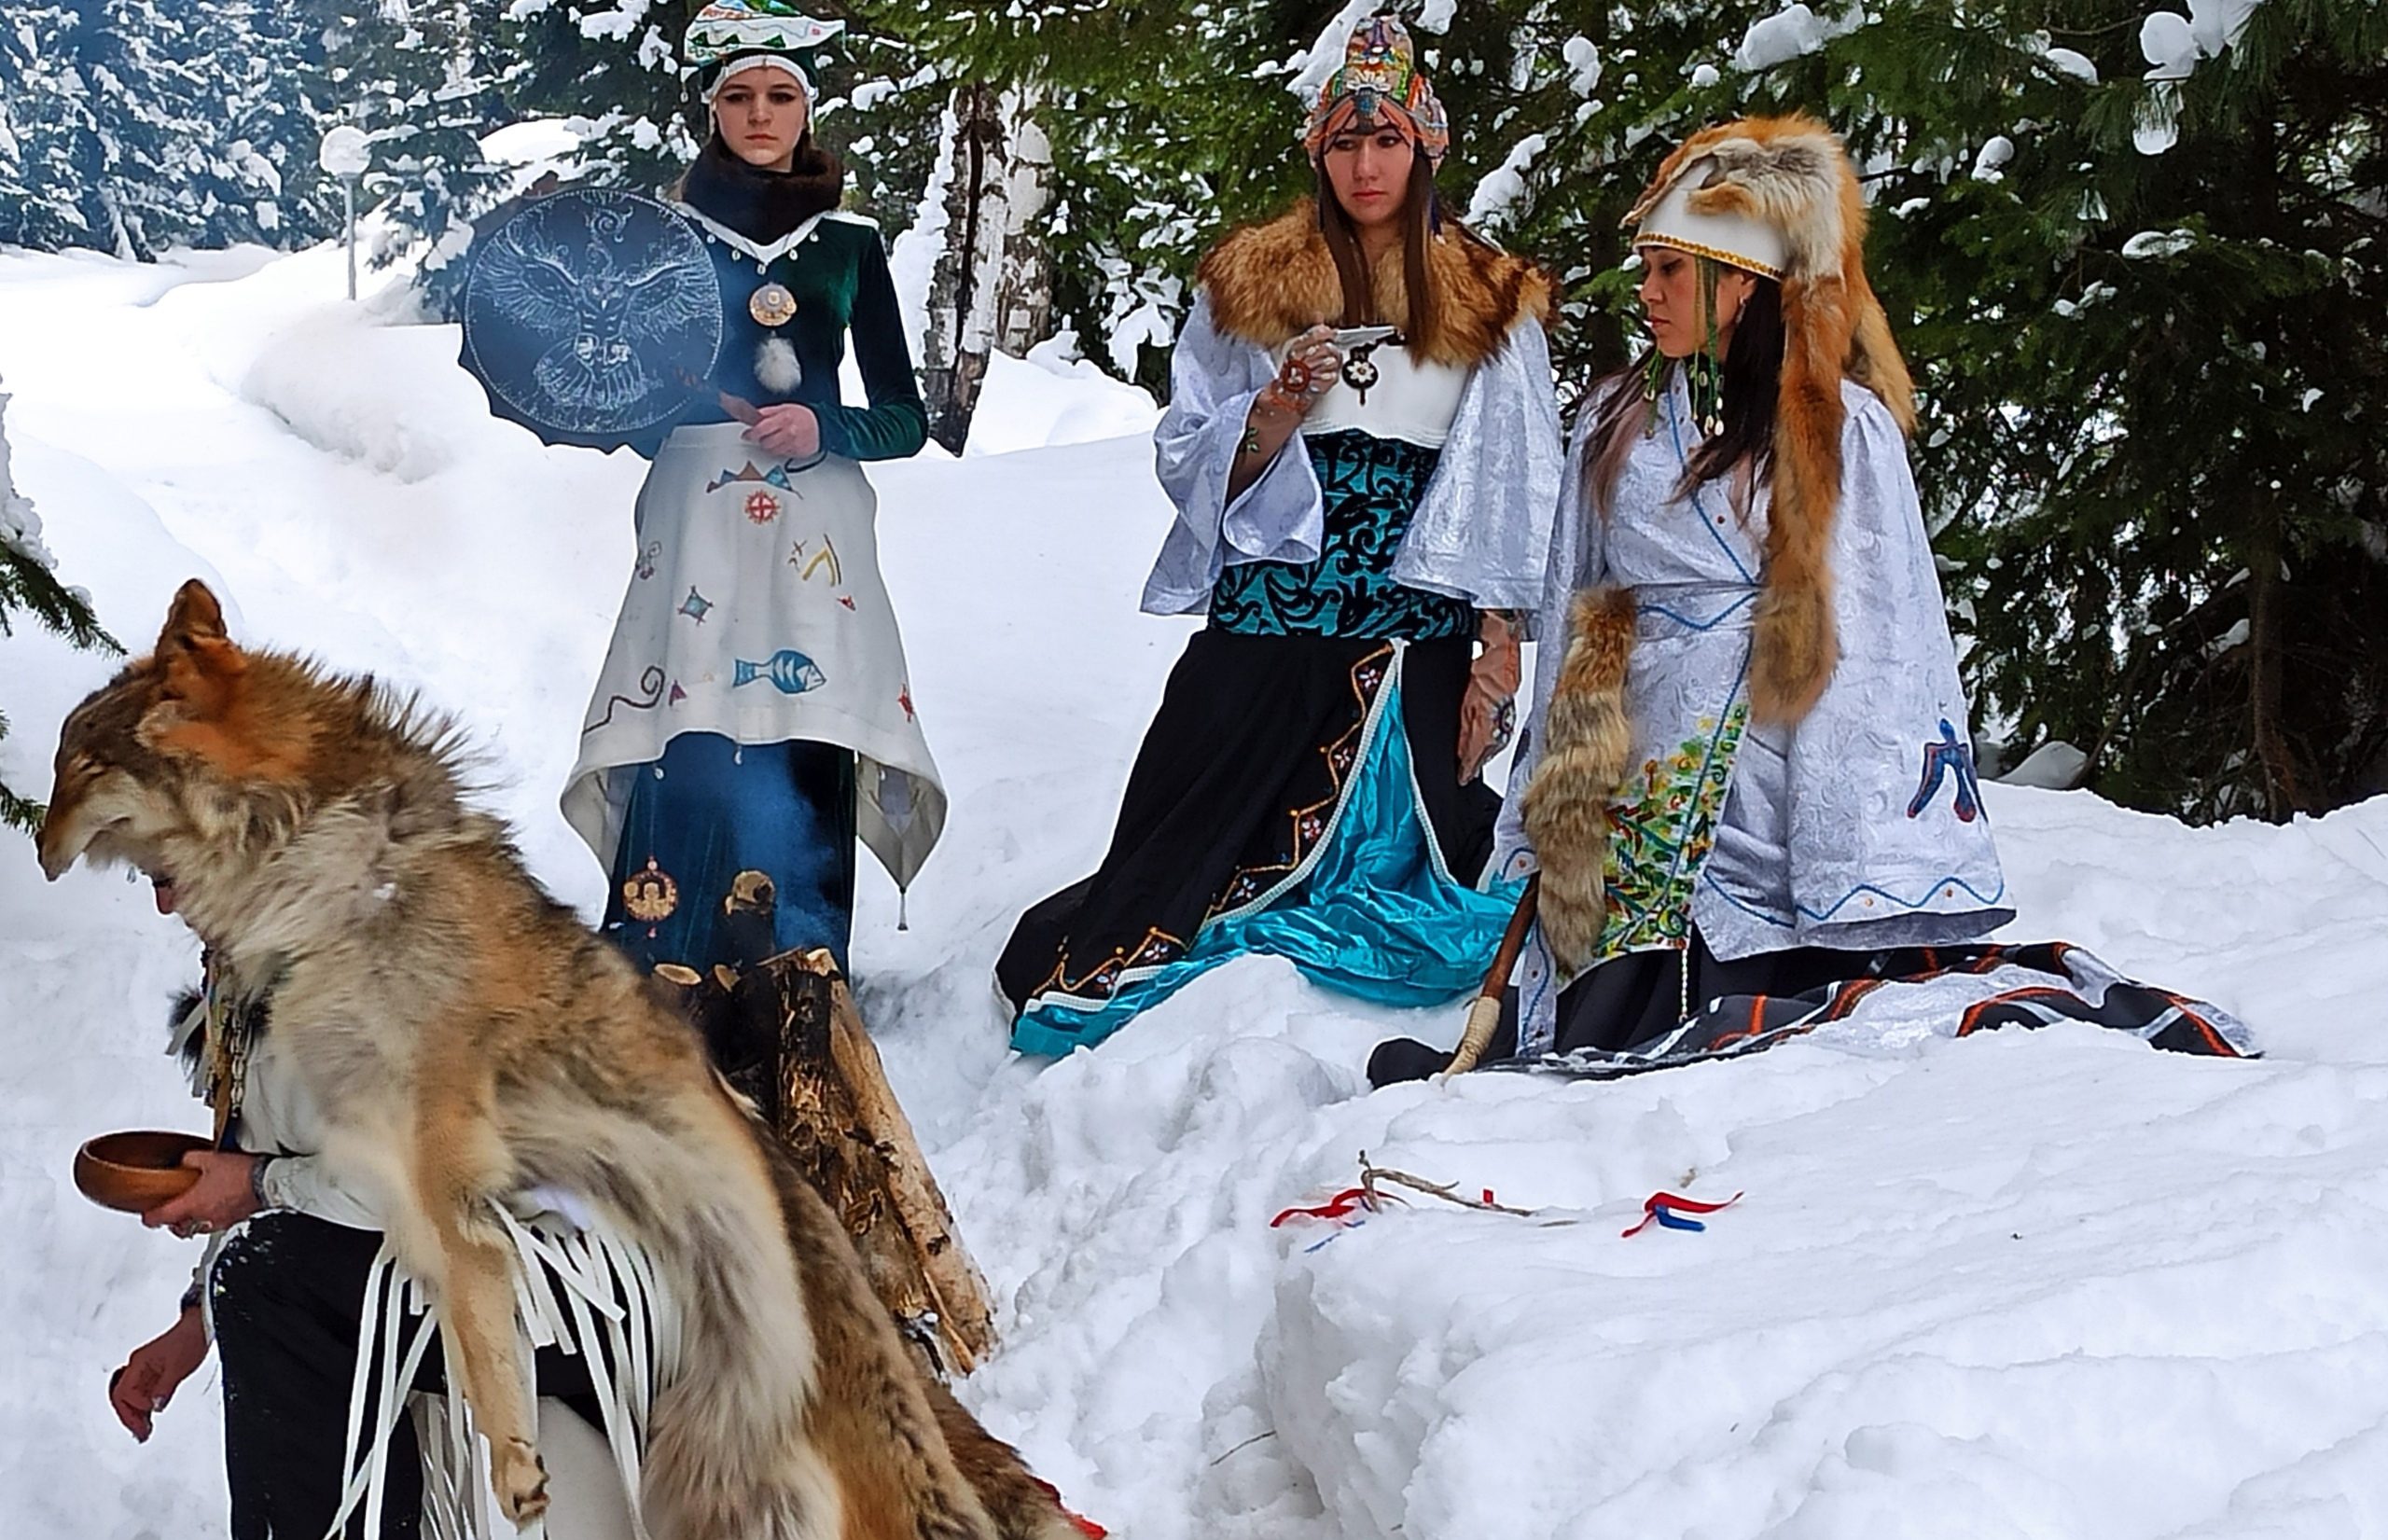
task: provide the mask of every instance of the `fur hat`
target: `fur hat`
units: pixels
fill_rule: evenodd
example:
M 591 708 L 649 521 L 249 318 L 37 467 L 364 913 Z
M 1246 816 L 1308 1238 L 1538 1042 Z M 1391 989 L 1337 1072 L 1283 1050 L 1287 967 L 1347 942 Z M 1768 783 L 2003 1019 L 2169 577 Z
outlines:
M 1802 115 L 1737 120 L 1701 131 L 1671 155 L 1624 221 L 1640 229 L 1636 244 L 1668 244 L 1756 272 L 1771 265 L 1781 284 L 1784 345 L 1774 433 L 1764 591 L 1757 609 L 1751 682 L 1752 711 L 1763 722 L 1796 723 L 1812 707 L 1832 676 L 1838 655 L 1828 553 L 1841 480 L 1842 378 L 1853 380 L 1877 394 L 1904 432 L 1913 427 L 1912 384 L 1862 264 L 1867 213 L 1856 176 L 1841 141 L 1823 123 Z
M 1402 21 L 1386 14 L 1363 19 L 1347 37 L 1344 63 L 1324 83 L 1303 133 L 1305 148 L 1315 160 L 1328 138 L 1356 123 L 1390 122 L 1409 134 L 1430 163 L 1438 163 L 1448 152 L 1451 140 L 1448 119 L 1427 76 L 1416 68 L 1414 44 Z

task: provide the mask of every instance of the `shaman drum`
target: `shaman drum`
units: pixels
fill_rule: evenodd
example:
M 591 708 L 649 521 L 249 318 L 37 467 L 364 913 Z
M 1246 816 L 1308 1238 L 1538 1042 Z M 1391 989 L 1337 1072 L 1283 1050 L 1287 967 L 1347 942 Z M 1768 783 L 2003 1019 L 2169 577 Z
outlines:
M 546 442 L 612 449 L 673 420 L 711 374 L 725 326 L 719 283 L 701 237 L 678 213 L 652 199 L 611 188 L 565 191 L 530 201 L 473 242 L 463 300 L 463 366 L 482 383 L 495 414 L 531 427 Z

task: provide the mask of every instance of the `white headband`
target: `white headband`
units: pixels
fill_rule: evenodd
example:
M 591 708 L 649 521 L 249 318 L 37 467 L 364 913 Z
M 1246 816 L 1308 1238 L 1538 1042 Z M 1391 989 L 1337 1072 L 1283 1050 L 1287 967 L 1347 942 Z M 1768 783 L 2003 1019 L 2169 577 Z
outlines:
M 1788 243 L 1783 232 L 1763 221 L 1740 213 L 1701 213 L 1690 207 L 1693 191 L 1707 185 L 1717 170 L 1714 158 L 1703 158 L 1684 168 L 1676 181 L 1652 206 L 1633 237 L 1632 247 L 1664 246 L 1721 262 L 1771 279 L 1781 280 L 1788 264 Z
M 754 53 L 730 61 L 704 90 L 703 99 L 709 106 L 733 77 L 761 68 L 777 69 L 792 76 L 801 90 L 809 108 L 817 98 L 812 82 L 792 57 L 771 53 Z

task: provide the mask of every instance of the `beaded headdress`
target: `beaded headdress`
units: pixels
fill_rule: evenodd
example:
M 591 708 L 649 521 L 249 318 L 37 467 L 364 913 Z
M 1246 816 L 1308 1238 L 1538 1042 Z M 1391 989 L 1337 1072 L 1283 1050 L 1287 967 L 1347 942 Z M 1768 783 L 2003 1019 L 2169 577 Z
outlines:
M 1314 160 L 1329 138 L 1355 124 L 1391 122 L 1409 135 L 1429 162 L 1440 162 L 1451 146 L 1449 122 L 1426 76 L 1416 67 L 1414 44 L 1402 21 L 1391 16 L 1375 14 L 1358 22 L 1348 38 L 1343 64 L 1327 79 L 1312 111 L 1304 135 L 1305 146 Z

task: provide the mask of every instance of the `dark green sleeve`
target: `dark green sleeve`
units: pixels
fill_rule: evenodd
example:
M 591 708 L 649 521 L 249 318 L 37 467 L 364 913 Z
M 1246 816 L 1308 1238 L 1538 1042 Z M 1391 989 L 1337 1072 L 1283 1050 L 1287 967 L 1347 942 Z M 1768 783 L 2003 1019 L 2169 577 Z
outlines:
M 816 407 L 822 444 L 830 452 L 860 461 L 903 458 L 918 453 L 926 440 L 926 414 L 913 369 L 884 250 L 874 232 L 860 243 L 850 336 L 869 404 L 866 409 L 840 405 Z

